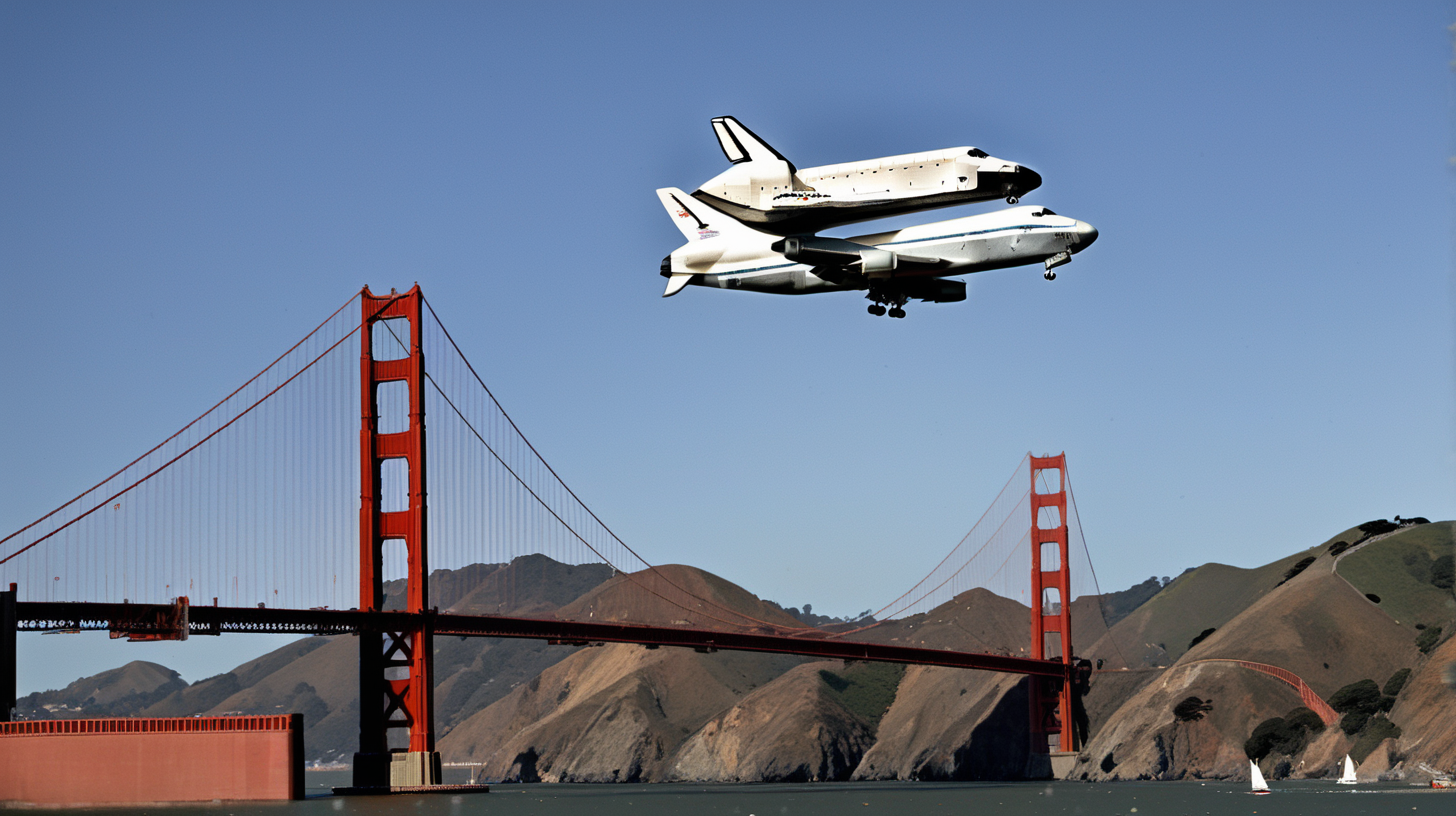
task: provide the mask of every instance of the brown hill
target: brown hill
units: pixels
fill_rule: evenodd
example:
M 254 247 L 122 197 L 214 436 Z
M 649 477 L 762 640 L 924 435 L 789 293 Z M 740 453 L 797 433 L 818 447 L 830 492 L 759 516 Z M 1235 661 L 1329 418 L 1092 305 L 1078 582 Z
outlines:
M 848 709 L 836 696 L 827 680 L 846 670 L 840 661 L 802 664 L 749 694 L 725 712 L 711 719 L 680 747 L 667 774 L 667 780 L 711 782 L 791 782 L 848 780 L 873 739 L 871 726 Z
M 483 762 L 487 778 L 568 781 L 660 781 L 670 772 L 673 757 L 686 739 L 749 692 L 764 685 L 804 660 L 792 657 L 725 652 L 706 654 L 673 649 L 652 649 L 617 644 L 578 652 L 460 723 L 438 743 L 447 760 Z M 561 617 L 705 626 L 726 622 L 757 627 L 801 628 L 800 624 L 785 612 L 717 576 L 690 567 L 671 565 L 628 575 L 616 575 L 558 611 Z
M 899 685 L 894 700 L 878 726 L 876 741 L 853 772 L 856 779 L 966 779 L 1019 778 L 1025 774 L 1027 733 L 1026 693 L 1020 677 L 946 668 L 909 667 Z M 887 622 L 852 637 L 876 642 L 1025 656 L 1030 634 L 1030 611 L 1020 603 L 982 589 L 972 589 L 924 614 Z M 1022 749 L 1007 751 L 1006 745 L 1019 745 Z
M 1210 563 L 1184 573 L 1167 585 L 1156 595 L 1120 621 L 1105 635 L 1085 648 L 1083 655 L 1093 659 L 1102 659 L 1109 668 L 1133 668 L 1169 665 L 1187 651 L 1192 640 L 1205 630 L 1222 626 L 1278 585 L 1287 571 L 1302 559 L 1323 550 L 1326 544 L 1256 568 L 1243 569 L 1215 563 Z
M 614 644 L 578 652 L 469 718 L 438 742 L 445 761 L 481 762 L 486 777 L 514 781 L 650 781 L 663 779 L 680 744 L 712 718 L 732 706 L 744 695 L 801 662 L 793 657 L 727 652 L 705 654 L 679 649 L 649 649 L 640 646 Z
M 297 711 L 305 714 L 305 756 L 311 759 L 350 761 L 358 743 L 357 637 L 306 637 L 221 675 L 178 689 L 140 711 L 144 716 L 187 716 L 231 712 L 263 714 Z M 465 613 L 491 613 L 523 616 L 553 613 L 562 600 L 568 601 L 611 576 L 605 565 L 564 565 L 543 556 L 523 556 L 506 565 L 471 565 L 458 570 L 438 570 L 431 574 L 431 599 L 443 608 Z M 445 734 L 461 721 L 575 652 L 572 647 L 548 645 L 540 641 L 487 638 L 436 638 L 435 659 L 437 733 Z M 397 608 L 405 587 L 403 581 L 386 583 L 387 607 Z
M 188 686 L 178 673 L 158 664 L 142 661 L 133 661 L 121 667 L 77 680 L 63 689 L 33 693 L 15 701 L 17 714 L 25 719 L 51 719 L 55 718 L 131 716 L 157 700 Z
M 665 565 L 632 573 L 618 574 L 583 593 L 577 599 L 561 607 L 558 617 L 600 621 L 625 621 L 663 625 L 708 628 L 730 627 L 740 629 L 775 628 L 802 630 L 804 625 L 774 604 L 768 604 L 742 588 L 706 571 L 682 565 Z
M 877 739 L 854 773 L 855 780 L 960 780 L 1025 778 L 1029 744 L 1026 679 L 1021 676 L 921 666 L 908 667 L 894 702 L 879 724 Z
M 950 649 L 1025 656 L 1030 632 L 1029 610 L 1023 604 L 980 588 L 966 591 L 929 612 L 882 622 L 864 631 L 849 635 L 847 639 L 927 648 Z
M 1379 608 L 1331 572 L 1332 557 L 1323 553 L 1283 585 L 1269 588 L 1185 654 L 1155 682 L 1146 685 L 1113 714 L 1108 725 L 1093 736 L 1074 774 L 1091 779 L 1226 777 L 1247 774 L 1243 746 L 1257 724 L 1300 706 L 1300 700 L 1288 685 L 1233 665 L 1208 660 L 1237 659 L 1276 665 L 1296 673 L 1326 699 L 1341 686 L 1369 677 L 1387 678 L 1396 668 L 1413 664 L 1417 654 L 1409 634 Z M 1241 604 L 1251 591 L 1267 583 L 1275 568 L 1283 576 L 1291 559 L 1244 573 L 1231 592 Z M 1202 614 L 1229 610 L 1234 603 L 1211 604 L 1197 581 L 1187 583 L 1181 596 L 1194 600 Z M 1213 704 L 1201 717 L 1179 720 L 1172 709 L 1190 696 Z M 1109 634 L 1115 638 L 1123 626 L 1138 626 L 1140 631 L 1176 629 L 1140 620 L 1135 612 Z M 1166 591 L 1145 605 L 1167 609 Z M 1213 623 L 1217 617 L 1206 617 L 1198 623 Z
M 1447 772 L 1456 771 L 1456 638 L 1450 638 L 1420 661 L 1398 698 L 1389 718 L 1403 730 L 1396 747 L 1398 754 L 1406 759 L 1405 769 L 1409 774 L 1418 771 L 1420 762 Z

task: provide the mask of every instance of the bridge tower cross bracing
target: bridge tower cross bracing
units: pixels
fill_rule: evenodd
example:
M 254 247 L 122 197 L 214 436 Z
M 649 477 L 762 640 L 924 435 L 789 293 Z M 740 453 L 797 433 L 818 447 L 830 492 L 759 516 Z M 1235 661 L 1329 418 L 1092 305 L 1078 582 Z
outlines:
M 418 284 L 406 293 L 375 296 L 365 286 L 361 294 L 360 564 L 360 611 L 382 611 L 385 603 L 382 574 L 386 541 L 403 541 L 407 559 L 405 609 L 416 623 L 401 631 L 359 633 L 360 728 L 359 749 L 353 766 L 354 786 L 375 788 L 440 784 L 441 762 L 435 749 L 433 725 L 433 632 L 427 612 L 429 575 L 426 500 L 425 423 L 422 297 Z M 379 433 L 379 385 L 397 381 L 405 382 L 408 393 L 408 428 L 402 432 Z M 403 460 L 407 470 L 408 507 L 404 510 L 382 510 L 382 464 L 391 459 Z M 407 356 L 376 360 L 373 329 L 379 321 L 408 322 Z M 395 730 L 408 730 L 408 749 L 390 748 L 389 733 Z M 399 331 L 381 343 L 395 345 Z
M 1060 660 L 1066 667 L 1069 680 L 1072 666 L 1068 507 L 1065 452 L 1056 456 L 1030 458 L 1031 492 L 1031 657 L 1035 659 Z M 1072 690 L 1070 681 L 1029 677 L 1032 750 L 1038 753 L 1075 751 Z

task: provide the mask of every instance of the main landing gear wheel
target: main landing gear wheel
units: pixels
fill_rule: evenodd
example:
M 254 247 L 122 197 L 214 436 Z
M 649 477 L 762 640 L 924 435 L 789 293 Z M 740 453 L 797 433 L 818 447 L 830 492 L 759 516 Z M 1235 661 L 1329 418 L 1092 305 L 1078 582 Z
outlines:
M 1058 275 L 1054 271 L 1048 270 L 1044 272 L 1044 276 L 1045 280 L 1050 281 L 1054 281 Z
M 903 318 L 907 315 L 904 310 L 898 307 L 889 310 L 888 315 L 892 318 Z
M 868 313 L 875 316 L 881 316 L 885 314 L 886 310 L 884 306 L 877 304 L 872 304 L 867 308 Z
M 1006 198 L 1008 204 L 1014 205 L 1019 203 L 1019 197 L 1013 195 Z

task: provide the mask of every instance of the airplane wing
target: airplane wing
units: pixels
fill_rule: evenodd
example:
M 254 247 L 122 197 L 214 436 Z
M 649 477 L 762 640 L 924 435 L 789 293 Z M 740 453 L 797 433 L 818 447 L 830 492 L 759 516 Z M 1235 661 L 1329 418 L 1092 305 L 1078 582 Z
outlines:
M 829 268 L 847 268 L 857 265 L 871 264 L 898 275 L 931 272 L 948 267 L 950 262 L 940 258 L 917 256 L 893 252 L 841 239 L 816 236 L 792 236 L 776 242 L 770 247 L 794 262 Z
M 773 159 L 782 160 L 789 163 L 790 173 L 797 172 L 790 161 L 730 115 L 712 119 L 712 125 L 723 152 L 730 162 L 735 164 L 747 161 Z

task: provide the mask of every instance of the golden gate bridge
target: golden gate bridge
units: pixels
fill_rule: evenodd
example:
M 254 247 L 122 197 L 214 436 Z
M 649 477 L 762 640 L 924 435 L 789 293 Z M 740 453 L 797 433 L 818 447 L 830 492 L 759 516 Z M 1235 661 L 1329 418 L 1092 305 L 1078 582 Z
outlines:
M 860 621 L 808 627 L 787 614 L 744 610 L 647 561 L 610 529 L 560 478 L 506 413 L 418 288 L 376 296 L 367 287 L 252 378 L 161 443 L 56 509 L 0 540 L 0 648 L 0 705 L 7 720 L 15 699 L 15 632 L 97 630 L 136 640 L 178 639 L 227 633 L 353 634 L 359 637 L 360 731 L 353 778 L 359 788 L 438 784 L 442 767 L 435 746 L 432 666 L 435 636 L 538 638 L 561 644 L 625 643 L 943 666 L 1028 675 L 1033 752 L 1076 750 L 1073 691 L 1078 668 L 1072 649 L 1072 598 L 1098 594 L 1068 479 L 1065 456 L 1028 456 L 966 536 L 919 582 Z M 511 581 L 513 559 L 534 553 L 567 564 L 608 564 L 619 601 L 603 612 L 497 616 L 441 610 L 431 589 L 432 570 L 490 564 L 481 581 Z M 1028 640 L 1018 653 L 962 651 L 875 641 L 878 624 L 930 611 L 975 587 L 1023 602 L 1029 614 Z

